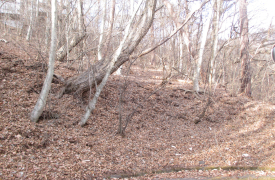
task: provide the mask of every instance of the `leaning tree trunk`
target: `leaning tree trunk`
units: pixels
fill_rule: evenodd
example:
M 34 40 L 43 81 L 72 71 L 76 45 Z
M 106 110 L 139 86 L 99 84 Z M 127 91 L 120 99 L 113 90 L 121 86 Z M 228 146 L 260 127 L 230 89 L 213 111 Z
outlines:
M 57 58 L 56 58 L 57 60 L 58 61 L 64 61 L 65 57 L 67 56 L 67 52 L 70 52 L 71 52 L 73 48 L 77 46 L 86 36 L 86 35 L 87 34 L 84 33 L 80 34 L 74 37 L 71 41 L 68 47 L 68 51 L 66 49 L 65 45 L 64 45 L 58 49 L 56 53 L 57 55 L 56 54 Z
M 141 14 L 138 20 L 135 24 L 131 25 L 131 29 L 127 38 L 123 44 L 122 50 L 110 72 L 111 74 L 116 71 L 119 67 L 130 59 L 130 56 L 143 38 L 147 33 L 153 21 L 155 12 L 156 0 L 147 0 L 146 3 L 145 8 Z M 77 76 L 68 79 L 64 88 L 60 95 L 64 93 L 74 92 L 82 94 L 83 92 L 87 91 L 96 84 L 101 83 L 108 69 L 111 58 L 106 58 L 101 61 L 99 61 L 93 66 L 81 74 Z

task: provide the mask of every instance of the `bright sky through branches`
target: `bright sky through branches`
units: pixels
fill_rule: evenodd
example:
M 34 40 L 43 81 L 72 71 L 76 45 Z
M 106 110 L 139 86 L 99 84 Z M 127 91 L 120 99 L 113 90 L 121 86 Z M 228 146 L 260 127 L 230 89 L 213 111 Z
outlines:
M 275 25 L 275 9 L 274 11 L 275 4 L 275 0 L 250 0 L 248 6 L 249 19 L 250 19 L 249 23 L 252 28 L 256 30 L 257 28 L 258 30 L 261 28 L 267 29 L 270 25 L 272 22 L 272 25 Z

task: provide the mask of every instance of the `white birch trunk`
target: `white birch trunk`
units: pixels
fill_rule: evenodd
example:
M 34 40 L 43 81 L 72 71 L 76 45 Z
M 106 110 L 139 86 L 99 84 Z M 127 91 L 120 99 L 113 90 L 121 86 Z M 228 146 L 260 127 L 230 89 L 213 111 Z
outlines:
M 51 4 L 52 10 L 51 14 L 52 18 L 51 40 L 51 47 L 49 57 L 49 61 L 47 74 L 41 91 L 40 95 L 34 108 L 30 116 L 31 121 L 36 122 L 37 122 L 39 118 L 42 113 L 46 103 L 50 88 L 51 88 L 51 84 L 54 72 L 54 65 L 56 53 L 55 54 L 56 48 L 56 43 L 57 39 L 56 34 L 56 0 L 51 0 Z

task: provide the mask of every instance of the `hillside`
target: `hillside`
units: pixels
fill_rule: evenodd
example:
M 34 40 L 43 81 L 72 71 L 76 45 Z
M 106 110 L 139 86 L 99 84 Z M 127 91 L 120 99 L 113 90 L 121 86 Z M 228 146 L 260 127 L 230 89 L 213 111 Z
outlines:
M 52 83 L 52 89 L 45 112 L 37 125 L 29 121 L 29 114 L 34 106 L 42 86 L 46 72 L 46 66 L 30 47 L 11 43 L 0 42 L 0 123 L 0 179 L 100 179 L 110 177 L 116 178 L 139 175 L 136 179 L 172 178 L 195 177 L 200 178 L 222 176 L 220 177 L 241 176 L 252 174 L 256 176 L 275 176 L 274 170 L 275 166 L 275 105 L 261 102 L 241 96 L 233 97 L 221 88 L 216 89 L 204 116 L 198 124 L 194 123 L 206 107 L 208 95 L 202 93 L 197 95 L 192 92 L 192 83 L 182 79 L 173 79 L 165 86 L 161 86 L 161 71 L 150 69 L 142 69 L 134 66 L 126 81 L 127 87 L 121 102 L 123 122 L 133 112 L 124 137 L 117 134 L 119 118 L 119 96 L 125 81 L 125 76 L 112 76 L 100 97 L 96 108 L 85 127 L 80 127 L 78 123 L 85 111 L 88 95 L 83 98 L 76 94 L 66 94 L 60 99 L 56 98 L 58 91 L 62 85 L 57 82 Z M 66 67 L 66 63 L 57 63 L 56 73 L 65 77 L 71 76 L 77 73 L 77 69 Z M 169 172 L 175 170 L 180 172 Z M 163 174 L 155 173 L 168 172 Z M 44 63 L 48 63 L 46 58 Z

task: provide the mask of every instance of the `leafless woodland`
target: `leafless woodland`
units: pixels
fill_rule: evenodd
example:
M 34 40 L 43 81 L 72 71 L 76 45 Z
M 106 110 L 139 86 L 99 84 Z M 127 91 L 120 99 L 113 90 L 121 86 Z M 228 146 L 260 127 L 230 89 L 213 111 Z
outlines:
M 99 85 L 106 72 L 105 71 L 125 34 L 125 29 L 133 15 L 134 19 L 130 25 L 130 31 L 125 44 L 122 48 L 123 52 L 112 69 L 111 74 L 119 68 L 118 74 L 122 68 L 126 69 L 133 65 L 143 68 L 155 68 L 163 71 L 163 80 L 177 74 L 191 81 L 199 80 L 200 88 L 207 89 L 210 85 L 214 92 L 215 87 L 222 86 L 235 97 L 242 89 L 241 85 L 243 76 L 249 71 L 251 82 L 251 93 L 252 98 L 273 102 L 273 87 L 272 89 L 273 73 L 273 62 L 270 57 L 270 50 L 274 42 L 274 35 L 272 22 L 264 29 L 253 29 L 253 33 L 249 31 L 249 27 L 242 30 L 242 19 L 247 15 L 247 25 L 249 21 L 249 17 L 253 18 L 255 12 L 247 12 L 240 14 L 241 7 L 239 2 L 234 0 L 204 1 L 163 1 L 143 2 L 138 9 L 139 2 L 134 0 L 128 2 L 111 0 L 107 1 L 63 1 L 57 1 L 57 35 L 56 64 L 66 65 L 67 68 L 77 68 L 79 74 L 72 77 L 59 77 L 66 80 L 64 93 L 74 91 L 80 93 L 89 90 L 91 85 L 84 78 L 88 79 L 88 70 Z M 22 38 L 27 40 L 37 51 L 37 58 L 43 63 L 47 64 L 48 60 L 51 37 L 51 1 L 33 1 L 7 0 L 1 2 L 1 27 L 3 36 L 12 36 L 15 42 L 19 43 Z M 241 37 L 247 35 L 248 41 L 245 45 L 247 60 L 249 68 L 245 69 L 242 63 Z M 152 10 L 152 17 L 145 13 L 146 9 Z M 248 6 L 249 2 L 243 1 L 243 6 Z M 195 76 L 198 67 L 200 76 Z M 203 31 L 207 32 L 207 36 L 203 37 Z M 201 47 L 202 41 L 206 41 L 205 45 Z M 138 29 L 144 29 L 144 32 L 139 32 Z M 201 53 L 202 59 L 198 66 Z M 149 3 L 156 3 L 149 7 Z M 133 13 L 137 7 L 137 14 Z M 206 24 L 208 18 L 210 23 Z M 197 92 L 199 89 L 194 88 Z M 201 3 L 201 7 L 197 8 Z
M 79 129 L 92 125 L 104 106 L 103 99 L 110 105 L 116 102 L 116 112 L 113 118 L 117 126 L 106 125 L 122 137 L 127 137 L 127 129 L 130 125 L 135 127 L 135 117 L 140 115 L 142 109 L 150 109 L 150 105 L 140 99 L 157 99 L 153 108 L 154 112 L 163 112 L 157 106 L 157 102 L 164 102 L 177 107 L 184 106 L 184 102 L 174 102 L 173 98 L 177 96 L 195 99 L 189 110 L 196 109 L 195 114 L 188 115 L 180 110 L 171 110 L 177 114 L 167 116 L 166 120 L 174 117 L 178 119 L 182 118 L 193 123 L 192 127 L 207 122 L 219 122 L 218 116 L 210 115 L 219 109 L 216 103 L 222 99 L 227 101 L 231 98 L 238 107 L 246 107 L 245 103 L 250 102 L 266 103 L 272 105 L 275 101 L 274 74 L 275 66 L 269 52 L 275 43 L 275 29 L 272 22 L 264 28 L 258 28 L 249 23 L 257 12 L 248 11 L 250 0 L 132 0 L 128 1 L 112 0 L 0 0 L 1 75 L 1 86 L 3 93 L 9 79 L 13 84 L 14 73 L 19 72 L 27 74 L 30 78 L 23 81 L 28 87 L 26 91 L 29 95 L 33 93 L 24 118 L 24 123 L 33 128 L 34 124 L 49 115 L 55 119 L 69 118 L 70 113 L 59 109 L 59 113 L 55 109 L 55 105 L 59 104 L 58 108 L 67 107 L 73 101 L 77 101 L 77 113 L 73 115 L 75 122 L 69 125 Z M 5 98 L 1 101 L 3 118 L 12 113 L 11 106 L 3 106 L 6 102 Z M 46 132 L 42 139 L 43 143 L 38 145 L 24 145 L 27 149 L 40 146 L 48 146 L 46 141 L 51 141 Z M 98 166 L 94 165 L 98 171 L 97 177 L 107 177 L 111 170 L 98 170 Z M 228 118 L 232 119 L 231 115 L 239 115 L 243 118 L 240 112 L 231 114 L 234 109 L 229 102 L 230 112 L 222 108 L 225 113 L 229 113 Z M 159 96 L 158 92 L 164 93 L 166 87 L 171 96 Z M 120 167 L 112 171 L 124 172 L 133 171 Z M 173 140 L 173 130 L 163 126 L 163 131 L 167 130 Z M 137 166 L 137 172 L 143 172 L 147 167 Z M 266 165 L 252 161 L 250 165 L 261 166 Z M 136 92 L 135 97 L 130 98 L 127 92 Z M 159 162 L 159 166 L 152 166 L 155 170 L 165 166 Z M 25 134 L 19 133 L 15 138 L 20 139 Z M 8 152 L 8 150 L 0 150 L 1 156 Z M 137 125 L 140 132 L 144 126 Z M 2 141 L 8 137 L 3 134 Z M 58 176 L 68 178 L 67 174 Z M 5 132 L 5 127 L 1 127 L 1 131 Z M 215 163 L 219 166 L 225 166 L 221 163 Z M 215 162 L 208 162 L 211 167 Z M 266 161 L 273 166 L 274 162 Z M 178 126 L 168 126 L 173 129 Z M 84 177 L 80 174 L 74 177 Z M 187 163 L 190 167 L 195 164 Z M 117 96 L 113 98 L 115 91 Z M 74 132 L 76 137 L 79 133 Z

